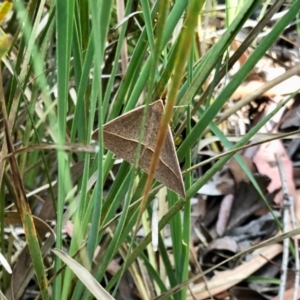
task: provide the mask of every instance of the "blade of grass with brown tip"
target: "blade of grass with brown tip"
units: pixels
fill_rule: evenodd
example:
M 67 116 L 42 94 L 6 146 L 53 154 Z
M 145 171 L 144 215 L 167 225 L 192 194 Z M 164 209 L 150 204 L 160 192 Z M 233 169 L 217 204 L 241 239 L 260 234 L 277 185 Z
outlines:
M 185 24 L 185 30 L 180 38 L 180 42 L 178 52 L 178 57 L 175 62 L 175 65 L 172 83 L 165 109 L 165 113 L 163 115 L 161 120 L 158 134 L 155 147 L 150 166 L 149 175 L 147 179 L 146 183 L 138 217 L 138 220 L 140 220 L 141 215 L 145 208 L 147 198 L 150 191 L 155 172 L 157 167 L 164 142 L 167 135 L 168 129 L 169 124 L 171 120 L 174 106 L 176 102 L 176 97 L 180 86 L 181 80 L 181 76 L 183 73 L 192 43 L 191 36 L 193 36 L 193 32 L 197 22 L 198 13 L 199 13 L 205 1 L 192 1 L 189 5 L 188 9 L 187 18 Z
M 48 283 L 44 266 L 43 259 L 38 239 L 37 234 L 29 204 L 28 203 L 16 160 L 14 156 L 11 156 L 9 159 L 13 178 L 14 180 L 14 185 L 17 201 L 16 205 L 20 214 L 25 233 L 26 239 L 34 268 L 43 299 L 49 299 L 48 288 Z M 5 135 L 7 145 L 8 153 L 14 152 L 14 149 L 10 134 L 10 129 L 8 125 L 8 120 L 2 85 L 2 77 L 0 74 L 0 95 L 1 111 L 2 111 Z

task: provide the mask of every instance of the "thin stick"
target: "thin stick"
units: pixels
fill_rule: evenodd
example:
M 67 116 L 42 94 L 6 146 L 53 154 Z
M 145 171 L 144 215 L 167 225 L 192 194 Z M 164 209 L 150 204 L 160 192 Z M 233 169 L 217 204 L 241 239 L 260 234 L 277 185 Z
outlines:
M 159 220 L 158 219 L 158 199 L 155 197 L 153 201 L 152 208 L 152 244 L 153 250 L 155 253 L 158 249 L 158 236 L 159 232 L 158 225 Z
M 278 155 L 276 153 L 275 156 L 282 184 L 283 200 L 283 232 L 288 232 L 289 228 L 289 210 L 291 206 L 291 204 L 289 201 L 289 196 L 285 174 L 283 165 Z M 282 262 L 280 283 L 278 296 L 278 300 L 284 300 L 284 294 L 286 285 L 287 273 L 288 264 L 289 252 L 289 239 L 285 239 L 284 241 L 283 248 L 283 255 Z
M 294 236 L 293 239 L 295 250 L 296 248 L 295 255 L 295 270 L 294 289 L 293 296 L 292 300 L 297 300 L 298 298 L 298 294 L 300 274 L 299 272 L 300 268 L 300 264 L 298 246 L 298 240 L 296 236 Z M 289 194 L 288 193 L 288 198 L 290 206 L 290 213 L 292 228 L 293 229 L 297 228 L 297 224 L 295 214 L 295 205 L 294 198 Z
M 300 277 L 300 264 L 298 246 L 298 240 L 296 236 L 294 236 L 293 239 L 295 250 L 296 248 L 295 255 L 295 270 L 294 289 L 293 296 L 292 300 L 297 300 L 298 298 L 299 281 Z M 297 224 L 295 214 L 295 203 L 293 197 L 288 193 L 288 189 L 287 186 L 284 172 L 280 173 L 282 174 L 285 180 L 283 182 L 283 189 L 284 195 L 287 195 L 288 202 L 289 204 L 291 221 L 292 227 L 293 229 L 297 228 Z M 281 160 L 279 163 L 282 165 Z
M 298 298 L 298 294 L 300 274 L 300 264 L 298 246 L 298 240 L 296 236 L 293 237 L 294 244 L 295 250 L 296 248 L 295 255 L 295 278 L 294 287 L 293 300 L 297 300 Z M 291 204 L 290 208 L 290 212 L 292 227 L 293 229 L 297 228 L 297 225 L 295 215 L 295 205 L 293 197 L 289 196 L 289 200 Z

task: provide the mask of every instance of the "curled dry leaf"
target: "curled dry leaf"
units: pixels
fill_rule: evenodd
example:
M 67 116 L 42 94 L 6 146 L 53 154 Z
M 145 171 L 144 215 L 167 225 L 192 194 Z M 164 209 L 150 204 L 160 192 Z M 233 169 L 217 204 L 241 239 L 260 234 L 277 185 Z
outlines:
M 140 138 L 140 133 L 142 125 L 144 110 L 146 106 L 144 105 L 125 113 L 121 116 L 114 119 L 103 126 L 104 147 L 120 157 L 132 164 L 134 163 Z M 185 191 L 182 176 L 177 157 L 171 130 L 169 127 L 168 132 L 162 149 L 158 166 L 154 175 L 154 178 L 185 199 Z M 147 113 L 143 137 L 141 141 L 141 151 L 138 165 L 144 172 L 148 173 L 149 171 L 151 160 L 155 147 L 161 119 L 163 115 L 164 109 L 162 100 L 158 100 L 150 105 Z M 95 132 L 92 137 L 97 140 L 97 132 Z

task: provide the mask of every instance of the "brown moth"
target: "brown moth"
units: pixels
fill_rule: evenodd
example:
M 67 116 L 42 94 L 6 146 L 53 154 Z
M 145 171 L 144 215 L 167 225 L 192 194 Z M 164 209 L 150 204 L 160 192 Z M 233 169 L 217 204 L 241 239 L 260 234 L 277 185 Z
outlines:
M 143 105 L 126 113 L 121 116 L 114 119 L 103 126 L 103 130 L 104 146 L 117 156 L 133 164 L 134 162 L 139 139 L 145 105 Z M 183 198 L 185 198 L 185 192 L 183 180 L 176 153 L 172 135 L 170 126 L 162 149 L 158 166 L 153 177 Z M 144 135 L 141 144 L 141 152 L 138 165 L 144 172 L 148 173 L 157 138 L 160 123 L 164 110 L 162 99 L 150 104 L 145 124 Z M 96 131 L 92 136 L 96 138 L 97 134 Z

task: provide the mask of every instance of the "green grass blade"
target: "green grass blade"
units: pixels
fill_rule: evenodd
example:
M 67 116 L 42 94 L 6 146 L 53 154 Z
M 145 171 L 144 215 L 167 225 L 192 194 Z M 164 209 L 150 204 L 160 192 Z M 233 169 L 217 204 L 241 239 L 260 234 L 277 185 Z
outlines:
M 187 150 L 195 143 L 198 138 L 203 132 L 210 122 L 216 115 L 220 110 L 236 89 L 243 81 L 259 60 L 266 52 L 276 40 L 280 34 L 293 18 L 295 17 L 296 13 L 300 8 L 300 1 L 297 0 L 282 18 L 276 23 L 271 31 L 258 46 L 253 52 L 243 66 L 239 70 L 213 103 L 205 112 L 201 119 L 192 130 L 190 135 L 185 139 L 178 150 L 178 156 L 180 161 L 185 154 Z
M 68 105 L 68 91 L 70 71 L 70 66 L 71 48 L 73 33 L 73 22 L 75 2 L 74 0 L 68 1 L 57 1 L 56 6 L 57 49 L 57 91 L 58 99 L 57 108 L 58 118 L 57 139 L 59 144 L 64 144 L 66 132 L 66 120 Z M 56 233 L 57 237 L 56 244 L 56 248 L 62 249 L 62 220 L 64 203 L 67 190 L 71 187 L 70 176 L 68 169 L 68 165 L 63 151 L 58 151 L 58 189 L 57 212 L 57 228 Z M 55 299 L 64 299 L 62 296 L 62 278 L 59 274 L 54 283 L 54 289 L 53 294 Z M 55 269 L 57 272 L 61 267 L 61 261 L 56 257 L 55 264 Z

